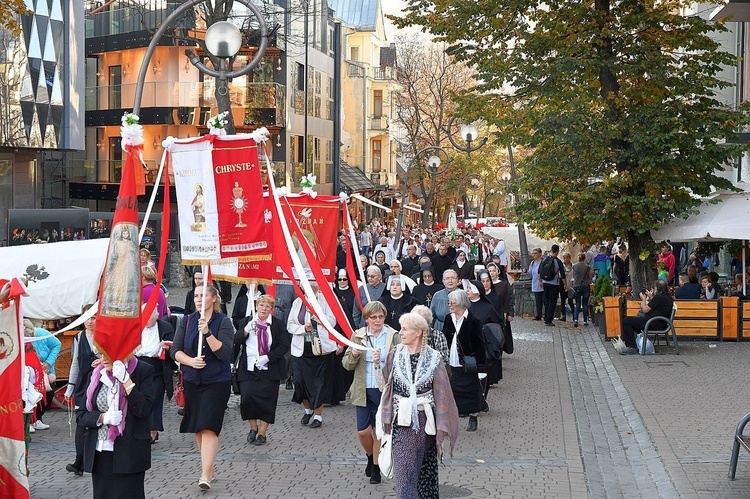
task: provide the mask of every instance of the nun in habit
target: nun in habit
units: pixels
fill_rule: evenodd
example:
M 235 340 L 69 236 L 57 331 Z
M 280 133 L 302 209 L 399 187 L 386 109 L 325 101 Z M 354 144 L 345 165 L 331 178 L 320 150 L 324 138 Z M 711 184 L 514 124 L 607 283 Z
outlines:
M 410 312 L 418 303 L 411 294 L 407 286 L 404 276 L 400 275 L 393 275 L 389 277 L 387 287 L 389 293 L 384 293 L 379 300 L 385 307 L 387 311 L 385 323 L 389 326 L 398 331 L 400 328 L 399 318 L 404 314 Z
M 346 269 L 343 268 L 338 270 L 335 284 L 333 290 L 339 301 L 350 325 L 353 331 L 357 329 L 354 324 L 358 324 L 361 318 L 359 309 L 356 305 L 356 298 L 347 273 Z M 336 350 L 332 383 L 331 396 L 329 404 L 334 406 L 345 400 L 354 377 L 353 371 L 346 370 L 343 366 L 344 348 L 338 345 Z M 340 324 L 336 324 L 335 329 L 344 336 L 346 336 L 343 329 Z
M 435 293 L 445 288 L 441 283 L 437 283 L 434 278 L 434 269 L 431 263 L 425 263 L 421 265 L 419 277 L 419 283 L 413 290 L 412 296 L 416 299 L 419 304 L 427 306 L 429 308 Z
M 466 252 L 463 250 L 458 250 L 454 262 L 448 267 L 456 271 L 460 280 L 467 279 L 472 279 L 474 276 L 473 270 L 474 270 L 473 266 L 467 258 Z
M 473 316 L 477 318 L 483 326 L 489 323 L 495 323 L 500 324 L 502 321 L 499 313 L 490 301 L 485 294 L 483 285 L 478 281 L 462 280 L 462 286 L 468 296 L 471 303 L 470 309 Z

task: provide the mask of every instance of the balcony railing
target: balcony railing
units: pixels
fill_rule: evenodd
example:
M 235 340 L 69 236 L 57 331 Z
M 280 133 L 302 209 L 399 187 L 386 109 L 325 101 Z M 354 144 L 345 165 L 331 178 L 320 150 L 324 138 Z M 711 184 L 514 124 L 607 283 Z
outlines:
M 285 86 L 277 83 L 247 83 L 239 86 L 236 81 L 229 88 L 230 103 L 233 108 L 245 108 L 245 123 L 279 126 L 284 126 L 284 118 Z M 141 108 L 156 107 L 187 108 L 216 107 L 214 94 L 214 81 L 204 83 L 194 82 L 148 82 L 144 84 L 141 104 Z M 132 108 L 136 87 L 135 83 L 112 86 L 103 86 L 87 87 L 85 99 L 86 111 L 96 111 Z M 176 123 L 202 125 L 203 116 L 198 120 L 179 117 Z
M 108 36 L 141 31 L 145 30 L 144 26 L 152 27 L 159 26 L 178 6 L 174 3 L 170 5 L 160 0 L 149 2 L 141 2 L 141 7 L 114 8 L 105 10 L 93 15 L 87 15 L 85 20 L 86 38 Z M 167 8 L 155 8 L 151 9 L 148 7 L 166 7 Z M 177 26 L 178 29 L 185 26 Z
M 395 80 L 397 75 L 396 72 L 396 68 L 388 66 L 371 67 L 372 77 L 377 80 Z
M 383 116 L 371 116 L 370 119 L 370 130 L 378 130 L 382 131 L 388 129 L 388 121 L 387 117 Z

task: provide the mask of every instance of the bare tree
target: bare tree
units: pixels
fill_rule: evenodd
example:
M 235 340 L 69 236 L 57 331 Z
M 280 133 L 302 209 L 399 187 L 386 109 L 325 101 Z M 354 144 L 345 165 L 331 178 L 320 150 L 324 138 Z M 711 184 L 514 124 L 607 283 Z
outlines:
M 27 59 L 23 50 L 21 39 L 6 28 L 0 27 L 0 146 L 11 147 L 19 147 L 28 145 L 22 117 L 19 95 L 21 91 L 23 70 L 26 66 Z
M 397 119 L 406 134 L 401 145 L 407 152 L 406 157 L 414 157 L 419 150 L 427 146 L 450 147 L 448 125 L 456 110 L 452 97 L 453 93 L 468 88 L 474 84 L 472 71 L 464 65 L 457 63 L 444 51 L 442 46 L 424 43 L 414 36 L 396 38 L 397 54 L 399 65 L 398 78 L 403 88 L 396 96 Z M 445 200 L 437 204 L 436 197 L 440 191 L 439 187 L 450 178 L 455 178 L 457 172 L 451 166 L 437 179 L 435 192 L 432 191 L 430 174 L 417 164 L 409 170 L 405 181 L 418 185 L 417 190 L 423 194 L 425 208 L 421 224 L 426 227 L 430 214 L 430 208 L 438 205 L 445 206 Z M 444 192 L 445 198 L 450 196 Z

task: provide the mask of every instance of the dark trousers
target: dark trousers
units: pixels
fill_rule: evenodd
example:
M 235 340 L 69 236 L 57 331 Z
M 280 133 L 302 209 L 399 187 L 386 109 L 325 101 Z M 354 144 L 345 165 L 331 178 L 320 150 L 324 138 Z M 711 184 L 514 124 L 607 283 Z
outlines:
M 574 321 L 578 321 L 579 314 L 582 310 L 583 314 L 583 321 L 588 323 L 589 312 L 588 307 L 588 303 L 590 295 L 590 288 L 588 284 L 583 285 L 575 287 L 578 291 L 576 296 L 576 300 L 573 316 Z
M 536 311 L 535 320 L 541 320 L 543 316 L 544 291 L 539 291 L 537 292 L 533 292 L 535 298 L 536 306 Z
M 645 327 L 647 320 L 645 317 L 625 317 L 622 321 L 621 339 L 623 340 L 627 347 L 637 348 L 636 339 L 636 334 L 642 332 Z
M 558 285 L 543 283 L 544 305 L 544 323 L 552 323 L 559 294 L 559 290 L 560 286 Z
M 560 286 L 559 289 L 561 308 L 561 315 L 564 319 L 566 316 L 566 301 L 569 308 L 570 308 L 570 313 L 573 314 L 575 304 L 573 299 L 568 297 L 568 291 L 565 290 L 564 286 Z

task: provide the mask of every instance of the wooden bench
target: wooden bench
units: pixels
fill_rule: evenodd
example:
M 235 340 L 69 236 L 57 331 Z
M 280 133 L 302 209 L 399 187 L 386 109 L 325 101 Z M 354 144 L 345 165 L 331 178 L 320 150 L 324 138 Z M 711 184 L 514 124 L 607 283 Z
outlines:
M 674 300 L 677 307 L 673 325 L 674 325 L 677 336 L 688 337 L 715 337 L 719 336 L 719 300 Z M 637 315 L 640 310 L 640 301 L 632 300 L 626 301 L 626 316 L 633 317 Z M 750 334 L 750 324 L 748 324 L 749 329 L 748 334 Z
M 742 305 L 741 315 L 742 319 L 742 328 L 741 332 L 742 338 L 750 338 L 750 302 L 743 302 Z

